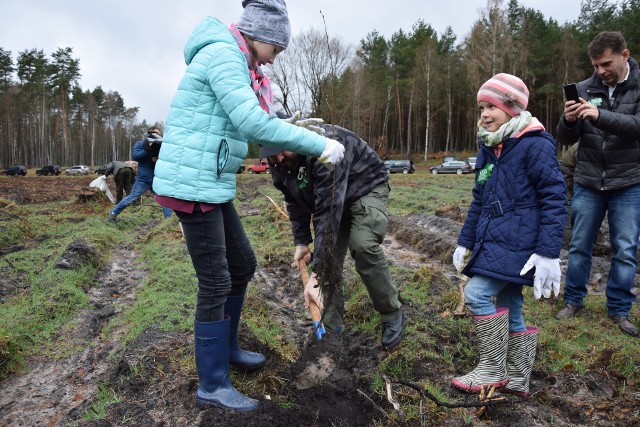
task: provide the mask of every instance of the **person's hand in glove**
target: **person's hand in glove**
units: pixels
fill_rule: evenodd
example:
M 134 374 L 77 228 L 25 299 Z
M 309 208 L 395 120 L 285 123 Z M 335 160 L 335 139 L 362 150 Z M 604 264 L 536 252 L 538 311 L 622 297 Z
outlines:
M 553 291 L 555 297 L 559 296 L 561 274 L 560 267 L 559 258 L 554 259 L 539 255 L 533 254 L 525 264 L 519 275 L 524 276 L 530 269 L 535 267 L 534 278 L 534 297 L 539 300 L 541 296 L 548 299 Z
M 305 307 L 308 309 L 311 301 L 314 301 L 321 313 L 323 310 L 323 302 L 322 293 L 319 284 L 317 280 L 317 275 L 314 273 L 312 273 L 309 278 L 304 291 Z
M 325 138 L 326 144 L 324 150 L 318 160 L 331 170 L 333 167 L 343 159 L 345 149 L 343 145 L 337 141 L 329 138 Z
M 457 246 L 456 250 L 454 251 L 453 258 L 453 265 L 460 274 L 469 260 L 471 254 L 471 250 L 467 248 L 461 246 Z
M 319 118 L 311 118 L 301 119 L 301 111 L 296 111 L 292 116 L 283 120 L 291 124 L 308 129 L 321 135 L 325 135 L 325 131 L 320 125 L 324 123 L 324 120 Z

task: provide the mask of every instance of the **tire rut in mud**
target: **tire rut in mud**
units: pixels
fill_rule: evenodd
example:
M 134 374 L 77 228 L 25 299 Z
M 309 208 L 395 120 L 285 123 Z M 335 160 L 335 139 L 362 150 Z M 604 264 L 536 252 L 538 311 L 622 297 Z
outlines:
M 115 247 L 108 266 L 95 279 L 95 286 L 90 287 L 87 292 L 89 299 L 88 307 L 80 311 L 77 316 L 70 321 L 56 339 L 74 353 L 70 356 L 56 360 L 40 355 L 27 360 L 26 373 L 15 374 L 3 381 L 0 399 L 0 418 L 4 425 L 65 425 L 70 420 L 79 418 L 89 402 L 98 394 L 98 383 L 101 377 L 108 369 L 110 364 L 109 355 L 120 348 L 119 330 L 113 330 L 108 337 L 101 336 L 101 330 L 112 316 L 117 316 L 124 306 L 129 305 L 135 298 L 135 288 L 145 274 L 136 270 L 136 262 L 138 255 L 131 246 L 126 244 Z

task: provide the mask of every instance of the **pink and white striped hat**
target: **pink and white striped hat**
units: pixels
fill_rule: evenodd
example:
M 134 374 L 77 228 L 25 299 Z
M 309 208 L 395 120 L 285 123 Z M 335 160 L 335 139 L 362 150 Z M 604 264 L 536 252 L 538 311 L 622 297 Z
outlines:
M 494 76 L 483 84 L 479 90 L 477 96 L 477 102 L 485 101 L 499 108 L 511 117 L 514 117 L 527 108 L 529 92 L 526 86 L 522 80 L 514 75 L 503 73 L 499 73 Z

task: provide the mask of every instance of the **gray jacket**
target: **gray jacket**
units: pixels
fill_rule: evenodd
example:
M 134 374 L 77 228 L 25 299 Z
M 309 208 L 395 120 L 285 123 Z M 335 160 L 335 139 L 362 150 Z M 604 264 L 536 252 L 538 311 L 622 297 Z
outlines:
M 108 175 L 113 174 L 114 178 L 115 178 L 120 170 L 120 169 L 127 168 L 131 168 L 127 163 L 120 161 L 113 161 L 108 164 L 105 172 L 105 176 L 110 176 Z
M 578 91 L 580 96 L 598 107 L 600 114 L 596 122 L 579 119 L 574 124 L 569 124 L 562 118 L 557 127 L 557 140 L 562 144 L 573 144 L 580 138 L 574 181 L 587 188 L 603 191 L 619 189 L 640 183 L 640 75 L 637 60 L 629 58 L 630 73 L 627 80 L 617 85 L 611 99 L 608 95 L 608 89 L 595 73 L 588 79 L 578 83 Z

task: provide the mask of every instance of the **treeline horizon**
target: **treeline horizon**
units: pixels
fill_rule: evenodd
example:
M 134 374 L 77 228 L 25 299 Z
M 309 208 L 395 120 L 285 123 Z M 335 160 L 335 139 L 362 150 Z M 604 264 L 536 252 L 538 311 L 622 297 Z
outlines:
M 580 15 L 576 19 L 562 24 L 534 9 L 521 6 L 517 0 L 487 0 L 486 6 L 466 36 L 459 40 L 450 27 L 441 34 L 419 18 L 410 31 L 399 30 L 387 39 L 373 30 L 354 48 L 315 29 L 294 37 L 289 47 L 268 71 L 278 103 L 286 113 L 301 110 L 307 114 L 350 129 L 362 136 L 383 157 L 408 157 L 418 161 L 442 153 L 475 153 L 478 113 L 475 94 L 482 83 L 498 72 L 514 74 L 523 79 L 530 91 L 528 110 L 553 134 L 564 107 L 562 84 L 584 80 L 593 73 L 586 47 L 594 36 L 603 30 L 622 31 L 633 58 L 640 49 L 640 0 L 582 0 Z M 80 60 L 73 57 L 73 47 L 58 48 L 50 57 L 36 48 L 19 52 L 14 62 L 11 52 L 0 47 L 0 167 L 21 164 L 36 168 L 45 164 L 88 164 L 92 166 L 129 158 L 132 146 L 150 125 L 164 127 L 164 122 L 149 123 L 137 121 L 138 107 L 129 107 L 117 90 L 104 90 L 100 85 L 90 90 L 79 87 Z M 249 157 L 257 157 L 257 147 L 250 145 Z

